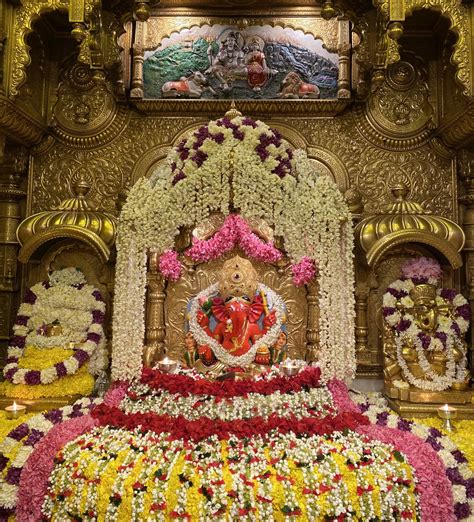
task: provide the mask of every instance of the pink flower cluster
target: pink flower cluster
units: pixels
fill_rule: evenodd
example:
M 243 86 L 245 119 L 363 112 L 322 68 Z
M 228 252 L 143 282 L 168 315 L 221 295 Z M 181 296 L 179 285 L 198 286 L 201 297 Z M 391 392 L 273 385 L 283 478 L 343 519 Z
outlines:
M 277 262 L 283 255 L 271 242 L 266 243 L 253 232 L 247 222 L 240 215 L 230 214 L 226 218 L 221 228 L 208 240 L 193 239 L 193 246 L 184 253 L 196 262 L 206 262 L 218 258 L 238 245 L 244 251 L 246 255 L 254 259 L 267 263 Z
M 406 278 L 413 279 L 417 284 L 429 282 L 434 284 L 442 278 L 442 271 L 439 263 L 434 258 L 418 257 L 417 258 L 411 259 L 405 262 L 402 267 L 402 275 Z
M 159 269 L 165 279 L 169 279 L 173 281 L 177 281 L 181 277 L 182 271 L 182 266 L 178 258 L 178 253 L 173 250 L 167 250 L 160 256 L 159 261 Z
M 306 256 L 299 261 L 299 262 L 292 265 L 293 282 L 296 286 L 300 286 L 309 283 L 316 275 L 317 271 L 316 266 L 313 260 Z

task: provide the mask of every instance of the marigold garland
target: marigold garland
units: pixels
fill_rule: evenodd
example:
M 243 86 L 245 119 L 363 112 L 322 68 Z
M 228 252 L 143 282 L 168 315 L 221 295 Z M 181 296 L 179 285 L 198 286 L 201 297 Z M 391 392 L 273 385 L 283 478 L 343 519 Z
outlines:
M 416 520 L 418 515 L 416 481 L 403 455 L 395 452 L 392 447 L 354 434 L 335 434 L 333 438 L 314 436 L 301 439 L 291 434 L 251 439 L 232 437 L 226 442 L 211 438 L 198 445 L 169 440 L 149 432 L 119 430 L 105 427 L 97 428 L 66 445 L 56 458 L 56 466 L 49 480 L 51 485 L 43 504 L 42 515 L 47 518 L 80 517 L 84 519 L 135 520 L 145 518 L 152 514 L 154 520 L 199 520 L 203 518 L 263 520 L 343 520 L 337 516 L 357 514 L 360 520 L 387 519 Z M 84 500 L 79 506 L 76 500 L 80 495 Z

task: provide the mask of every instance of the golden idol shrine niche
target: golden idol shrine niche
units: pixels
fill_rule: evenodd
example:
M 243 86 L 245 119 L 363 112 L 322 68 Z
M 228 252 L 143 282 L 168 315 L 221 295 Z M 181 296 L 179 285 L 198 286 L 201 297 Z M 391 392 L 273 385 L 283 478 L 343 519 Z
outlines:
M 274 264 L 245 259 L 240 249 L 236 248 L 220 258 L 206 263 L 197 263 L 184 256 L 185 270 L 178 282 L 165 281 L 159 272 L 157 256 L 150 253 L 147 283 L 144 365 L 151 366 L 165 354 L 183 364 L 213 376 L 223 372 L 226 368 L 240 366 L 231 362 L 233 357 L 245 357 L 256 373 L 264 366 L 281 362 L 286 356 L 313 361 L 317 356 L 317 339 L 318 323 L 317 286 L 315 282 L 305 287 L 297 287 L 293 284 L 290 261 L 285 257 Z M 207 239 L 213 235 L 223 223 L 223 217 L 212 216 L 209 220 L 194 229 L 193 234 Z M 261 237 L 273 240 L 273 232 L 264 221 L 253 224 L 252 229 Z M 178 239 L 179 250 L 183 250 L 190 244 L 191 234 L 183 230 Z M 221 346 L 217 349 L 227 362 L 223 362 L 204 341 L 208 340 Z M 258 342 L 273 328 L 274 334 L 266 337 L 272 342 Z M 228 361 L 224 354 L 228 354 L 232 357 Z M 279 313 L 274 307 L 278 303 Z
M 415 403 L 469 403 L 472 395 L 469 384 L 470 374 L 467 368 L 467 346 L 463 338 L 469 324 L 470 309 L 466 299 L 454 290 L 440 288 L 435 278 L 417 277 L 406 267 L 415 266 L 418 260 L 411 260 L 402 267 L 403 277 L 389 286 L 383 298 L 384 334 L 384 392 L 390 399 Z M 426 262 L 439 269 L 439 265 L 433 259 Z

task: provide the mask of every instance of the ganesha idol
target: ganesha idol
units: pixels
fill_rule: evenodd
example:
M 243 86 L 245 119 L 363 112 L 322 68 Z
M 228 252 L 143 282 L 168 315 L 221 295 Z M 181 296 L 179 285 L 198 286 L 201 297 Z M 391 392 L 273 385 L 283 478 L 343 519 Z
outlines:
M 190 303 L 188 308 L 185 361 L 187 366 L 195 368 L 206 373 L 215 374 L 246 371 L 250 369 L 254 371 L 259 367 L 281 362 L 285 356 L 286 334 L 284 327 L 286 312 L 283 301 L 273 290 L 258 282 L 257 273 L 249 261 L 237 256 L 225 262 L 220 272 L 218 282 L 199 293 Z
M 384 367 L 385 391 L 390 398 L 415 401 L 419 398 L 419 393 L 429 393 L 430 402 L 460 402 L 470 401 L 469 384 L 470 376 L 467 366 L 467 347 L 463 337 L 469 325 L 470 311 L 469 305 L 464 297 L 454 290 L 437 287 L 441 271 L 436 262 L 428 258 L 422 258 L 405 264 L 404 277 L 389 286 L 383 298 L 384 332 L 384 347 L 385 363 Z M 418 268 L 427 265 L 437 270 L 438 278 L 428 278 L 418 274 L 411 274 L 410 267 Z

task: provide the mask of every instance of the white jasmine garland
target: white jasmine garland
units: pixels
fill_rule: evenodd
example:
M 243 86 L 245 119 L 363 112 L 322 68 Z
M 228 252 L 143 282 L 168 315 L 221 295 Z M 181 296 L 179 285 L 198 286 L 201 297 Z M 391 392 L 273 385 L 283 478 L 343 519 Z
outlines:
M 96 297 L 100 295 L 98 290 L 91 285 L 85 284 L 85 276 L 77 268 L 66 268 L 52 272 L 48 281 L 38 283 L 29 290 L 29 299 L 34 298 L 34 303 L 22 303 L 19 309 L 16 323 L 13 328 L 15 343 L 22 341 L 22 345 L 45 349 L 61 347 L 67 348 L 70 342 L 76 343 L 76 347 L 84 352 L 83 357 L 89 358 L 95 354 L 92 366 L 88 365 L 91 375 L 98 375 L 107 365 L 104 333 L 102 324 L 94 322 L 94 314 L 105 314 L 105 303 Z M 23 355 L 25 349 L 15 345 L 12 339 L 12 345 L 8 349 L 8 357 L 14 359 L 3 368 L 4 376 L 14 384 L 28 383 L 26 379 L 29 372 L 35 370 L 20 368 L 18 361 Z M 40 384 L 50 384 L 59 378 L 56 365 L 39 370 Z M 76 373 L 80 366 L 77 358 L 73 355 L 63 362 L 69 376 Z M 43 334 L 43 328 L 58 321 L 62 330 L 61 334 L 49 337 Z M 90 340 L 86 337 L 90 334 L 95 334 L 98 339 Z
M 466 352 L 461 338 L 467 330 L 469 322 L 462 318 L 456 310 L 460 307 L 466 305 L 467 301 L 462 295 L 458 294 L 450 301 L 442 297 L 443 289 L 437 289 L 436 306 L 451 305 L 455 308 L 449 316 L 439 315 L 437 328 L 434 336 L 429 334 L 430 344 L 425 349 L 419 336 L 421 334 L 428 336 L 416 323 L 414 316 L 409 312 L 415 305 L 409 294 L 416 286 L 411 278 L 404 280 L 398 280 L 391 284 L 383 297 L 383 306 L 386 311 L 394 310 L 389 314 L 384 312 L 384 319 L 389 326 L 395 330 L 394 334 L 397 353 L 397 361 L 404 376 L 410 384 L 421 389 L 436 391 L 446 390 L 456 382 L 464 382 L 466 375 L 465 371 L 466 363 L 465 356 L 456 364 L 453 348 L 457 347 L 461 352 Z M 421 379 L 414 376 L 403 356 L 403 348 L 408 344 L 415 348 L 419 364 L 427 378 Z M 440 375 L 434 371 L 426 356 L 426 351 L 437 352 L 442 352 L 446 358 L 446 375 Z M 410 326 L 403 331 L 397 331 L 395 327 L 403 321 L 409 322 Z M 445 345 L 435 335 L 439 332 L 443 333 L 446 337 Z M 390 290 L 405 294 L 398 299 Z M 461 335 L 456 333 L 455 323 Z
M 172 248 L 180 227 L 198 225 L 214 211 L 229 215 L 231 204 L 246 219 L 258 217 L 266 220 L 285 241 L 285 249 L 293 263 L 305 257 L 312 259 L 318 268 L 321 362 L 322 378 L 326 380 L 334 376 L 344 379 L 352 377 L 355 371 L 353 240 L 351 217 L 340 191 L 327 176 L 318 176 L 304 151 L 287 152 L 292 148 L 284 140 L 278 145 L 271 143 L 267 148 L 269 155 L 263 162 L 257 153 L 256 147 L 262 135 L 273 137 L 273 130 L 258 120 L 254 127 L 243 123 L 244 118 L 238 117 L 231 121 L 243 134 L 243 140 L 235 139 L 232 129 L 210 122 L 206 127 L 211 134 L 223 133 L 222 144 L 207 137 L 198 148 L 208 157 L 199 165 L 191 159 L 197 153 L 191 146 L 196 140 L 195 134 L 184 142 L 190 147 L 189 157 L 182 160 L 177 146 L 168 155 L 168 164 L 160 166 L 150 179 L 140 178 L 131 190 L 120 217 L 117 244 L 116 284 L 114 305 L 112 375 L 114 379 L 134 379 L 140 376 L 145 325 L 145 306 L 147 255 L 149 251 L 161 253 Z M 277 156 L 288 159 L 290 168 L 282 178 L 272 172 L 278 162 Z M 186 177 L 172 184 L 177 172 L 181 170 Z
M 189 313 L 189 329 L 198 345 L 205 345 L 209 346 L 217 359 L 230 367 L 241 367 L 245 368 L 254 362 L 257 352 L 260 347 L 270 347 L 275 343 L 279 336 L 284 319 L 286 315 L 283 301 L 275 292 L 268 287 L 262 284 L 258 284 L 258 292 L 263 292 L 272 304 L 274 311 L 275 309 L 276 322 L 261 338 L 256 341 L 246 353 L 240 356 L 233 356 L 215 339 L 209 336 L 205 330 L 198 324 L 197 313 L 201 308 L 199 303 L 207 301 L 218 293 L 218 282 L 201 291 L 192 301 Z
M 227 421 L 255 417 L 269 418 L 273 413 L 280 417 L 293 416 L 300 418 L 311 416 L 318 417 L 336 413 L 328 387 L 317 388 L 291 393 L 281 393 L 277 391 L 269 395 L 250 393 L 244 397 L 233 397 L 231 401 L 222 400 L 217 397 L 193 395 L 186 397 L 179 394 L 172 394 L 165 390 L 151 391 L 147 387 L 140 384 L 130 387 L 139 396 L 139 400 L 133 400 L 127 395 L 120 404 L 120 409 L 127 413 L 144 413 L 151 412 L 173 416 L 183 415 L 187 420 L 196 420 L 202 417 Z

